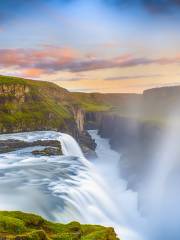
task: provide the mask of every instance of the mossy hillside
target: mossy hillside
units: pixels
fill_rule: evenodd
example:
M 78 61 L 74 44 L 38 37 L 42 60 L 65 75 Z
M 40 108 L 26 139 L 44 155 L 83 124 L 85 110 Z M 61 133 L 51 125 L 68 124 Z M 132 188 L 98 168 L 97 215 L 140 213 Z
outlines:
M 73 125 L 72 121 L 75 125 L 75 118 L 73 109 L 81 108 L 86 112 L 103 112 L 117 116 L 131 118 L 139 121 L 140 122 L 148 122 L 152 124 L 163 126 L 168 124 L 168 114 L 171 110 L 173 106 L 177 106 L 180 101 L 180 88 L 171 88 L 146 91 L 145 94 L 112 94 L 90 93 L 71 93 L 53 83 L 44 81 L 38 81 L 14 77 L 0 76 L 0 132 L 13 132 L 39 130 L 68 130 L 68 125 Z M 180 117 L 180 113 L 176 110 L 176 113 L 172 122 L 178 125 Z M 4 86 L 8 90 L 5 94 L 2 90 Z
M 30 240 L 44 240 L 48 239 L 59 240 L 101 240 L 116 240 L 118 239 L 112 227 L 111 228 L 95 225 L 82 225 L 77 222 L 72 222 L 68 224 L 53 223 L 48 221 L 37 215 L 20 212 L 14 211 L 16 212 L 0 211 L 0 238 L 7 239 Z
M 98 99 L 97 96 L 97 94 L 91 93 L 72 93 L 72 95 L 77 103 L 81 106 L 81 108 L 87 112 L 102 112 L 109 111 L 112 107 L 112 105 L 108 103 L 103 102 L 102 99 Z
M 68 128 L 74 128 L 75 124 L 75 113 L 77 109 L 82 109 L 86 112 L 95 112 L 108 111 L 112 106 L 103 102 L 94 95 L 88 94 L 77 94 L 71 93 L 53 83 L 44 81 L 38 81 L 14 77 L 0 76 L 0 132 L 18 132 L 22 131 L 45 130 L 61 130 L 71 132 Z
M 1 88 L 0 97 L 0 128 L 1 132 L 5 131 L 6 132 L 26 130 L 51 129 L 66 128 L 66 120 L 72 120 L 73 116 L 71 112 L 70 105 L 72 101 L 71 98 L 66 90 L 52 83 L 40 81 L 26 80 L 26 79 L 11 77 L 0 76 L 0 90 Z
M 171 125 L 176 126 L 180 126 L 180 112 L 179 108 L 180 100 L 180 87 L 169 87 L 167 88 L 153 89 L 145 91 L 143 94 L 131 94 L 117 93 L 113 94 L 89 93 L 74 93 L 77 100 L 87 112 L 104 112 L 109 115 L 123 117 L 125 117 L 139 122 L 140 123 L 147 123 L 155 126 L 162 127 L 166 127 Z

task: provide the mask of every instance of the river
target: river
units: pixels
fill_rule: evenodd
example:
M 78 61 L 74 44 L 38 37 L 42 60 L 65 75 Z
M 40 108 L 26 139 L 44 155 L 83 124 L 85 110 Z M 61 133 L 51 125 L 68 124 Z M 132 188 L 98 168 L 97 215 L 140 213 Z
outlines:
M 89 160 L 85 158 L 78 144 L 70 135 L 51 131 L 22 133 L 12 134 L 0 135 L 0 140 L 14 139 L 30 141 L 43 140 L 58 140 L 62 145 L 63 156 L 34 156 L 31 152 L 35 147 L 26 148 L 21 150 L 0 154 L 0 210 L 19 210 L 27 212 L 33 212 L 41 215 L 50 220 L 62 222 L 77 221 L 85 223 L 97 224 L 114 227 L 121 240 L 143 240 L 150 239 L 147 233 L 148 220 L 143 217 L 138 208 L 138 193 L 127 188 L 127 183 L 120 175 L 121 159 L 119 154 L 111 149 L 108 139 L 104 139 L 99 136 L 96 130 L 89 131 L 92 138 L 95 139 L 97 145 L 96 150 L 97 158 Z

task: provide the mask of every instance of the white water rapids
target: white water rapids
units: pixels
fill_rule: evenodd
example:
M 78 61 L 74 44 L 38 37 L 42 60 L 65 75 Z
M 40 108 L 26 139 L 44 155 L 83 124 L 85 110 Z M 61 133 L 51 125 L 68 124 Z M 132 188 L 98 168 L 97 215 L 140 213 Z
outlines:
M 118 170 L 119 154 L 110 149 L 108 140 L 100 138 L 95 131 L 90 131 L 91 136 L 96 140 L 98 158 L 92 162 L 85 159 L 79 146 L 75 140 L 69 135 L 55 132 L 40 132 L 24 133 L 1 135 L 0 139 L 14 139 L 30 141 L 53 139 L 58 139 L 61 143 L 64 156 L 34 156 L 30 153 L 34 148 L 29 148 L 0 155 L 0 209 L 19 210 L 38 213 L 51 220 L 65 222 L 76 220 L 85 223 L 100 224 L 114 227 L 122 240 L 131 240 L 140 239 L 136 232 L 141 225 L 139 223 L 141 220 L 137 210 L 137 195 L 131 191 L 127 191 L 125 181 L 120 179 L 118 175 Z
M 43 140 L 60 140 L 64 156 L 34 156 L 31 152 L 38 147 L 27 148 L 9 153 L 0 154 L 0 210 L 19 210 L 38 213 L 50 220 L 62 222 L 77 221 L 85 223 L 97 224 L 114 227 L 121 240 L 152 240 L 147 234 L 147 229 L 148 223 L 140 214 L 138 208 L 138 197 L 137 193 L 127 189 L 127 183 L 123 180 L 119 174 L 120 162 L 120 155 L 111 149 L 108 140 L 100 137 L 95 130 L 89 132 L 95 140 L 97 144 L 96 152 L 98 158 L 90 161 L 85 158 L 77 142 L 70 136 L 66 134 L 51 131 L 45 132 L 36 132 L 12 134 L 0 135 L 0 140 L 14 139 L 30 141 Z

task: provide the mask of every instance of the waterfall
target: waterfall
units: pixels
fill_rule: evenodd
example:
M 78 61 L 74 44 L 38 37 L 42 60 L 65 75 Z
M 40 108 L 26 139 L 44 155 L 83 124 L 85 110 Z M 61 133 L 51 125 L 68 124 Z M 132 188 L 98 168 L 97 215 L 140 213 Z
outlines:
M 62 151 L 65 156 L 73 156 L 81 158 L 84 158 L 83 154 L 80 147 L 73 137 L 70 136 L 70 135 L 62 133 L 60 133 L 59 139 L 60 143 L 61 141 Z
M 82 223 L 97 224 L 114 227 L 116 231 L 122 240 L 137 240 L 146 239 L 141 236 L 140 231 L 144 223 L 144 221 L 138 213 L 137 200 L 137 193 L 127 190 L 126 182 L 120 178 L 118 174 L 119 154 L 112 150 L 107 139 L 102 139 L 98 136 L 96 131 L 91 131 L 90 133 L 97 143 L 97 159 L 91 162 L 85 158 L 78 143 L 72 137 L 67 134 L 54 132 L 38 132 L 2 135 L 1 134 L 0 139 L 15 139 L 31 141 L 56 139 L 61 142 L 62 149 L 64 156 L 32 156 L 31 149 L 26 149 L 5 154 L 1 154 L 0 164 L 5 164 L 3 168 L 0 168 L 0 208 L 3 209 L 28 211 L 38 213 L 51 220 L 62 222 L 77 221 Z
M 79 145 L 74 138 L 67 134 L 51 131 L 10 134 L 0 135 L 0 140 L 14 139 L 30 141 L 45 140 L 58 140 L 62 145 L 63 156 L 35 156 L 31 153 L 34 147 L 27 148 L 12 152 L 0 154 L 0 209 L 5 210 L 18 210 L 37 213 L 50 220 L 62 222 L 77 221 L 84 223 L 97 224 L 114 227 L 121 240 L 154 240 L 168 239 L 179 240 L 180 235 L 179 230 L 180 210 L 179 206 L 180 194 L 176 183 L 168 189 L 169 175 L 170 171 L 176 166 L 176 155 L 179 150 L 178 145 L 178 136 L 174 130 L 167 136 L 162 144 L 162 148 L 154 159 L 153 172 L 152 169 L 148 184 L 145 180 L 143 184 L 146 193 L 141 192 L 137 193 L 131 190 L 127 189 L 127 183 L 120 175 L 119 170 L 121 166 L 120 155 L 110 148 L 109 141 L 100 137 L 95 130 L 89 132 L 92 138 L 95 139 L 97 146 L 96 150 L 97 158 L 91 161 L 85 158 Z M 138 194 L 146 197 L 142 204 L 146 208 L 144 212 L 145 218 L 140 214 L 138 206 Z
M 63 197 L 66 203 L 63 213 L 62 211 L 59 216 L 63 221 L 76 220 L 86 223 L 91 223 L 100 224 L 108 226 L 113 226 L 118 234 L 120 235 L 122 240 L 140 240 L 141 238 L 137 230 L 138 227 L 144 223 L 138 212 L 137 203 L 137 194 L 129 190 L 127 190 L 125 181 L 121 179 L 118 173 L 119 154 L 112 150 L 107 139 L 102 139 L 97 135 L 97 131 L 90 131 L 91 136 L 96 140 L 97 146 L 96 152 L 98 157 L 96 161 L 92 163 L 85 158 L 77 142 L 70 136 L 66 134 L 60 134 L 59 139 L 61 143 L 63 152 L 66 156 L 77 156 L 85 167 L 83 171 L 79 171 L 78 180 L 75 176 L 71 181 L 73 185 L 77 180 L 78 182 L 75 188 L 66 188 L 66 193 Z M 60 189 L 57 184 L 52 189 L 58 194 L 60 194 Z

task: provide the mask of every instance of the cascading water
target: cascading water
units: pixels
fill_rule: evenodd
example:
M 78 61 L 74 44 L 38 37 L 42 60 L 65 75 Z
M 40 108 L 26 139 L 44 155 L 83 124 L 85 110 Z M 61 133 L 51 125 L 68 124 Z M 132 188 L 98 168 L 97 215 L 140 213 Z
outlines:
M 90 133 L 97 143 L 97 152 L 98 158 L 92 162 L 88 161 L 84 156 L 77 142 L 70 135 L 54 132 L 38 132 L 1 135 L 0 139 L 16 139 L 29 141 L 53 139 L 58 139 L 61 143 L 64 156 L 56 156 L 52 157 L 42 156 L 34 156 L 30 153 L 34 148 L 29 148 L 5 154 L 1 154 L 0 166 L 0 209 L 17 209 L 27 211 L 36 212 L 52 220 L 67 222 L 72 220 L 76 220 L 85 223 L 101 224 L 114 227 L 123 240 L 140 240 L 141 238 L 138 233 L 139 229 L 143 222 L 138 213 L 137 204 L 137 194 L 131 191 L 126 189 L 126 182 L 120 179 L 118 175 L 117 166 L 119 163 L 119 154 L 110 149 L 108 140 L 102 139 L 98 136 L 96 131 L 90 131 Z
M 63 134 L 61 133 L 59 137 L 59 140 L 61 143 L 63 154 L 67 156 L 75 156 L 80 158 L 84 158 L 83 154 L 81 150 L 81 149 L 77 143 L 74 138 L 67 134 Z
M 125 237 L 121 239 L 140 239 L 140 238 L 135 231 L 142 220 L 139 215 L 137 209 L 137 195 L 131 191 L 127 191 L 125 182 L 119 178 L 117 165 L 119 161 L 119 154 L 110 149 L 108 141 L 99 137 L 97 137 L 97 131 L 90 131 L 91 136 L 99 143 L 97 146 L 97 153 L 98 157 L 94 164 L 85 159 L 78 145 L 72 137 L 65 135 L 61 138 L 62 145 L 69 146 L 63 150 L 65 154 L 70 155 L 72 151 L 75 156 L 78 156 L 81 161 L 86 167 L 85 171 L 80 172 L 78 178 L 79 184 L 79 188 L 72 188 L 68 193 L 68 209 L 72 209 L 70 213 L 67 217 L 67 208 L 64 212 L 65 216 L 64 220 L 75 219 L 88 223 L 92 222 L 97 224 L 101 224 L 109 226 L 114 226 L 116 230 L 119 234 Z M 58 193 L 58 188 L 57 184 L 54 189 Z M 77 180 L 73 178 L 73 182 Z
M 162 240 L 162 233 L 165 230 L 157 224 L 168 224 L 161 219 L 166 219 L 167 214 L 172 213 L 170 220 L 179 223 L 179 217 L 172 220 L 172 216 L 179 216 L 176 213 L 173 215 L 170 207 L 162 214 L 161 218 L 154 212 L 146 216 L 146 220 L 142 218 L 138 210 L 138 194 L 132 191 L 127 189 L 126 181 L 123 180 L 119 174 L 120 162 L 120 155 L 111 149 L 108 140 L 101 138 L 94 130 L 89 132 L 93 139 L 94 138 L 97 144 L 96 152 L 98 158 L 90 161 L 85 158 L 77 142 L 70 136 L 66 134 L 49 131 L 50 132 L 38 132 L 24 133 L 0 135 L 0 140 L 14 139 L 30 141 L 43 140 L 60 140 L 64 156 L 36 156 L 32 155 L 33 147 L 8 153 L 0 154 L 0 209 L 15 210 L 19 210 L 31 212 L 35 212 L 51 220 L 63 222 L 68 222 L 74 220 L 84 223 L 100 224 L 114 227 L 116 231 L 122 240 L 150 240 L 155 239 Z M 176 231 L 178 226 L 174 224 L 176 229 L 169 230 L 170 236 L 163 236 L 163 239 L 169 239 L 177 240 L 176 236 L 171 234 Z M 164 168 L 163 178 L 169 168 L 167 164 Z M 156 182 L 159 181 L 157 172 L 155 172 Z M 152 196 L 152 200 L 156 202 L 156 196 Z M 149 194 L 153 185 L 145 185 L 150 187 Z M 144 204 L 149 211 L 149 204 Z M 159 238 L 156 233 L 160 233 Z M 155 203 L 159 204 L 159 200 Z

